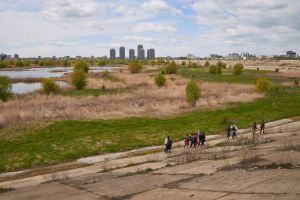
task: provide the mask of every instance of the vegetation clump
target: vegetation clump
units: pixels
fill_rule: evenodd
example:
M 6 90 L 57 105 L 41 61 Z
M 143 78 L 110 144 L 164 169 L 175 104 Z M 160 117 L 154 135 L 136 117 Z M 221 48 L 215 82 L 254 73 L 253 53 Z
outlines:
M 76 70 L 72 73 L 71 78 L 71 82 L 74 87 L 78 90 L 82 89 L 86 86 L 87 82 L 87 80 L 86 73 L 84 71 L 80 70 Z
M 87 62 L 86 64 L 86 62 L 82 60 L 79 60 L 75 62 L 74 65 L 73 70 L 76 71 L 80 70 L 84 72 L 84 73 L 88 73 L 89 71 L 89 66 Z
M 5 76 L 0 76 L 0 100 L 5 101 L 7 101 L 12 95 L 12 86 L 11 82 L 9 78 Z
M 160 73 L 156 75 L 155 80 L 156 85 L 160 87 L 165 85 L 166 81 L 166 80 L 165 76 L 161 73 Z
M 176 61 L 173 61 L 167 65 L 164 70 L 165 73 L 168 74 L 176 74 L 177 72 L 178 67 L 176 63 L 174 62 Z
M 210 65 L 209 61 L 206 61 L 204 65 L 205 67 L 209 67 Z
M 226 64 L 220 61 L 216 64 L 217 68 L 223 69 L 226 69 Z
M 24 62 L 20 60 L 17 60 L 15 63 L 15 67 L 24 67 Z
M 189 81 L 186 87 L 186 99 L 189 104 L 194 107 L 201 96 L 201 91 L 196 81 L 192 80 L 190 81 Z
M 142 65 L 137 61 L 133 61 L 128 64 L 128 68 L 129 72 L 133 73 L 131 74 L 138 73 L 142 70 Z
M 42 90 L 48 95 L 52 93 L 58 93 L 60 89 L 59 86 L 54 80 L 47 78 L 48 79 L 43 79 L 42 82 Z
M 243 68 L 243 64 L 239 63 L 238 63 L 234 65 L 233 70 L 233 74 L 236 75 L 241 75 L 244 67 Z
M 259 78 L 258 80 L 257 78 L 256 84 L 256 88 L 258 92 L 265 92 L 269 90 L 270 86 L 271 85 L 269 80 L 266 78 Z
M 220 66 L 214 65 L 210 65 L 209 69 L 209 73 L 212 74 L 221 74 L 222 70 L 222 67 Z
M 0 61 L 0 68 L 4 68 L 8 67 L 8 66 L 7 62 L 3 61 Z

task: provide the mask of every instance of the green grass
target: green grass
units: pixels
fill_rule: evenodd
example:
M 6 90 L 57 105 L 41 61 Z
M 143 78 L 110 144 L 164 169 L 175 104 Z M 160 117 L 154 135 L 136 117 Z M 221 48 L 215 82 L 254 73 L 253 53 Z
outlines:
M 36 129 L 25 129 L 21 128 L 16 132 L 23 132 L 13 137 L 0 137 L 0 171 L 6 171 L 29 167 L 36 165 L 47 164 L 76 159 L 81 157 L 109 152 L 116 152 L 154 145 L 161 145 L 166 135 L 170 135 L 177 141 L 183 139 L 185 135 L 202 128 L 207 134 L 220 133 L 225 133 L 226 124 L 223 123 L 224 119 L 229 117 L 235 119 L 238 128 L 249 127 L 252 122 L 264 119 L 268 121 L 294 116 L 299 116 L 300 112 L 300 91 L 299 87 L 292 87 L 284 92 L 274 92 L 269 94 L 266 98 L 249 103 L 243 104 L 231 104 L 226 109 L 208 110 L 203 110 L 164 119 L 148 118 L 143 117 L 108 120 L 69 120 L 54 122 Z M 6 129 L 1 129 L 0 134 Z
M 186 77 L 194 78 L 200 80 L 215 82 L 221 82 L 236 83 L 251 84 L 255 83 L 256 79 L 260 77 L 267 77 L 269 78 L 275 82 L 279 82 L 282 78 L 280 78 L 276 72 L 260 70 L 254 70 L 244 69 L 242 73 L 242 75 L 238 75 L 238 76 L 232 74 L 233 69 L 224 69 L 222 70 L 222 74 L 216 75 L 211 74 L 208 72 L 208 68 L 189 68 L 185 66 L 181 66 L 178 71 L 178 74 L 180 74 Z
M 63 92 L 63 95 L 70 96 L 99 96 L 104 95 L 113 94 L 125 91 L 126 90 L 118 89 L 83 89 L 81 90 L 68 90 Z

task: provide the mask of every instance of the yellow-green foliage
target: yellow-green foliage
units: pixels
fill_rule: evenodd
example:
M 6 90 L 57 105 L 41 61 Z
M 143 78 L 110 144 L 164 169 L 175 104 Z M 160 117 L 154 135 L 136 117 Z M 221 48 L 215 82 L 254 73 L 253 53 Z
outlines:
M 196 104 L 196 102 L 201 96 L 201 91 L 196 81 L 192 80 L 190 81 L 189 81 L 186 87 L 186 99 L 189 104 L 193 106 L 197 105 Z
M 11 82 L 9 78 L 5 76 L 0 76 L 0 100 L 5 101 L 7 101 L 12 95 L 12 86 Z
M 258 92 L 264 92 L 268 91 L 268 88 L 269 90 L 271 84 L 269 80 L 266 78 L 260 78 L 256 80 L 256 88 Z
M 128 64 L 128 69 L 132 74 L 137 73 L 139 73 L 142 69 L 142 65 L 137 61 L 133 61 Z
M 71 82 L 74 87 L 78 90 L 83 89 L 86 85 L 87 81 L 86 74 L 84 71 L 80 70 L 76 70 L 72 73 L 71 78 Z
M 76 71 L 80 70 L 86 73 L 90 72 L 89 71 L 89 67 L 88 63 L 82 60 L 79 60 L 75 62 L 74 65 L 73 70 Z
M 236 75 L 241 75 L 243 70 L 243 65 L 244 64 L 238 63 L 234 65 L 233 70 L 233 74 Z
M 157 74 L 157 76 L 155 77 L 155 81 L 156 85 L 160 87 L 165 85 L 166 80 L 165 76 L 161 73 Z
M 42 88 L 44 92 L 48 95 L 51 93 L 58 93 L 60 89 L 58 84 L 53 80 L 48 78 L 49 79 L 43 79 L 42 82 Z
M 167 65 L 164 70 L 165 73 L 168 74 L 176 74 L 177 72 L 177 68 L 178 68 L 177 64 L 173 61 Z

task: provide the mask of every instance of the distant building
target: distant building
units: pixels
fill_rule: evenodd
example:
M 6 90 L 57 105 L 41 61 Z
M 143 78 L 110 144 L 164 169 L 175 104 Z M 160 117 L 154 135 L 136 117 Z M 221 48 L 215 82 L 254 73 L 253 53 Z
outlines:
M 120 47 L 119 49 L 119 53 L 120 59 L 125 59 L 125 47 Z
M 243 60 L 256 59 L 256 56 L 253 54 L 251 54 L 247 52 L 244 52 L 240 54 L 240 56 Z
M 152 60 L 156 59 L 155 58 L 155 49 L 151 48 L 153 49 L 148 49 L 147 52 L 147 59 Z
M 145 52 L 143 48 L 143 45 L 138 45 L 137 50 L 137 54 L 138 60 L 144 60 L 145 56 Z
M 2 53 L 1 55 L 0 53 L 0 60 L 5 60 L 7 56 L 7 55 Z
M 134 49 L 130 49 L 129 52 L 129 59 L 131 60 L 135 59 L 135 50 Z
M 296 58 L 296 52 L 292 51 L 286 51 L 286 57 L 289 58 Z
M 13 58 L 14 56 L 14 59 L 19 59 L 19 55 L 18 54 L 14 54 Z
M 110 59 L 115 59 L 116 57 L 116 53 L 115 49 L 110 49 Z
M 237 53 L 230 53 L 232 54 L 228 54 L 227 59 L 232 60 L 239 60 L 240 59 L 240 55 Z
M 76 59 L 81 59 L 83 57 L 80 56 L 76 56 Z
M 209 59 L 221 59 L 224 57 L 222 55 L 214 54 L 210 54 L 209 57 Z

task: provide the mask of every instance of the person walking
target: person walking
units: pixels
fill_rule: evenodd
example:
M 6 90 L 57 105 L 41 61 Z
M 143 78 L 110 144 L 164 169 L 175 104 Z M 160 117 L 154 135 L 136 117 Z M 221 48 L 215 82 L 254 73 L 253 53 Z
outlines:
M 257 125 L 255 121 L 252 125 L 252 131 L 253 129 L 252 135 L 252 139 L 254 143 L 257 127 Z
M 167 148 L 167 152 L 170 153 L 171 153 L 172 145 L 173 141 L 171 137 L 168 137 Z
M 204 131 L 201 131 L 201 133 L 199 139 L 201 142 L 201 147 L 205 145 L 206 137 Z
M 168 151 L 168 142 L 170 137 L 168 135 L 165 139 L 164 144 L 165 144 L 165 148 L 164 152 L 167 153 Z
M 260 135 L 261 133 L 265 134 L 265 122 L 263 119 L 260 126 Z
M 184 148 L 189 147 L 189 135 L 186 135 L 186 137 L 184 141 Z
M 230 140 L 231 130 L 231 125 L 228 125 L 227 130 L 226 128 L 227 137 L 226 135 L 228 142 Z
M 237 140 L 237 133 L 238 129 L 236 125 L 234 124 L 232 127 L 232 133 L 233 131 L 232 135 L 232 139 L 236 138 Z

